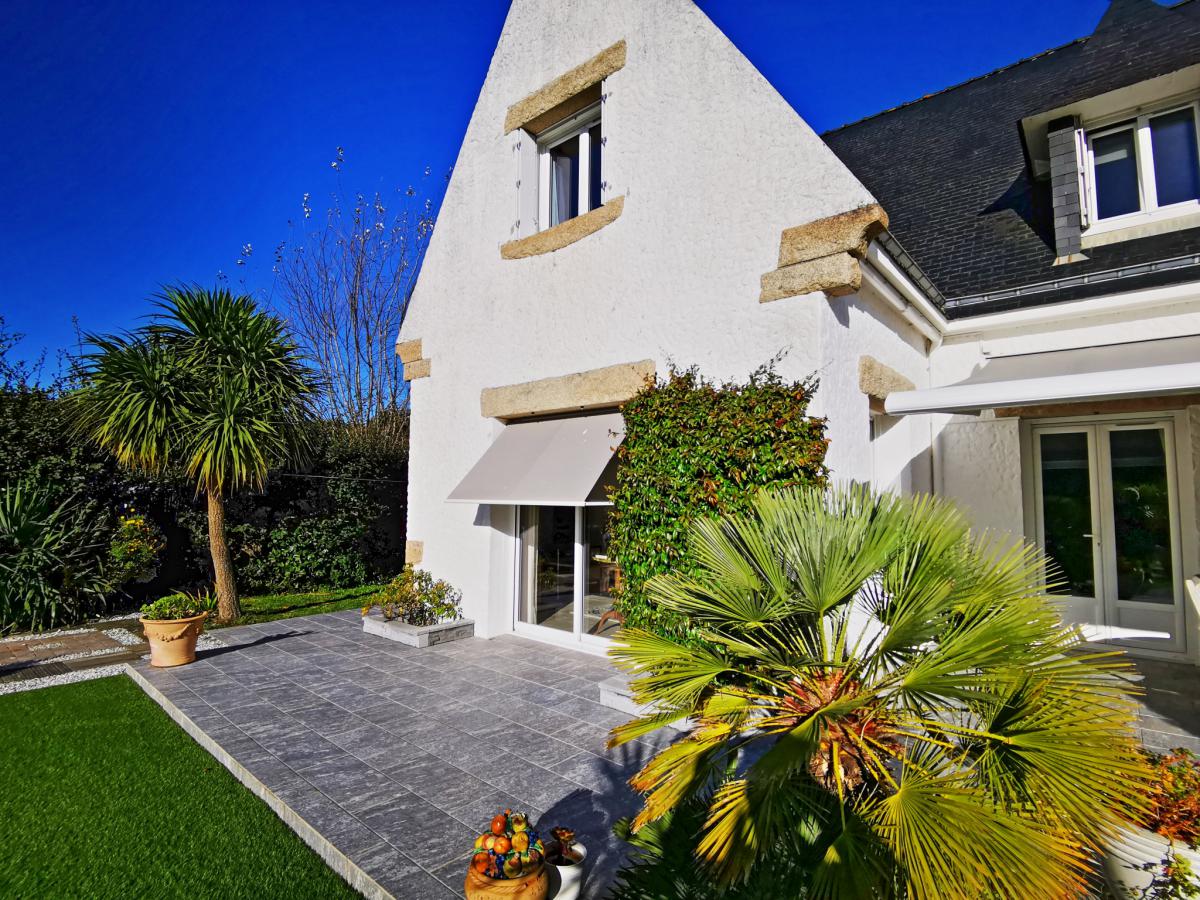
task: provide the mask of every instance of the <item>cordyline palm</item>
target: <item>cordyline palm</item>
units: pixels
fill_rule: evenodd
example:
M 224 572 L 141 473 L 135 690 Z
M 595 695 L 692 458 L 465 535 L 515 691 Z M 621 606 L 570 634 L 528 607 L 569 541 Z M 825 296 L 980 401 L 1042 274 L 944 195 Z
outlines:
M 691 533 L 697 576 L 659 576 L 648 585 L 653 600 L 689 618 L 708 646 L 628 629 L 611 652 L 634 673 L 634 698 L 658 711 L 614 730 L 619 744 L 684 716 L 695 722 L 689 734 L 651 760 L 630 782 L 647 796 L 634 829 L 699 796 L 709 808 L 695 852 L 720 880 L 732 883 L 781 852 L 802 863 L 809 877 L 805 896 L 819 898 L 1071 897 L 1083 892 L 1090 851 L 1105 844 L 1123 817 L 1137 816 L 1148 777 L 1134 740 L 1134 710 L 1124 682 L 1126 665 L 1118 656 L 1084 652 L 1078 631 L 1064 627 L 1044 591 L 1045 558 L 1027 544 L 1011 548 L 972 535 L 954 507 L 932 498 L 899 498 L 854 487 L 760 494 L 747 515 L 698 522 Z
M 262 488 L 270 469 L 301 459 L 306 451 L 305 424 L 309 419 L 316 385 L 280 319 L 259 310 L 251 298 L 217 290 L 175 286 L 160 295 L 149 324 L 126 336 L 89 336 L 91 351 L 83 356 L 83 386 L 74 396 L 80 426 L 95 442 L 112 453 L 122 465 L 156 474 L 178 466 L 207 498 L 210 547 L 215 574 L 219 618 L 227 621 L 240 615 L 235 576 L 225 531 L 225 497 L 242 488 Z

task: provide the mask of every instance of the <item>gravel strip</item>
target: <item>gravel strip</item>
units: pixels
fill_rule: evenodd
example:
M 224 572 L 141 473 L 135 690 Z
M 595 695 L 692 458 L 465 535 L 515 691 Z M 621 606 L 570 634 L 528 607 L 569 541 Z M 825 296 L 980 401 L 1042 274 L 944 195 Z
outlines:
M 122 628 L 105 629 L 102 633 L 106 636 L 125 646 L 132 646 L 144 644 L 144 640 L 126 629 Z
M 126 664 L 118 664 L 103 666 L 56 675 L 8 683 L 0 683 L 0 696 L 31 690 L 71 683 L 75 683 L 120 674 L 126 670 Z
M 60 630 L 55 630 L 37 633 L 24 633 L 7 637 L 0 638 L 0 643 L 7 643 L 21 641 L 39 641 L 44 640 L 48 641 L 56 638 L 73 635 L 89 633 L 94 629 L 87 628 L 76 628 L 78 629 Z
M 47 659 L 41 660 L 36 664 L 43 664 L 59 662 L 65 662 L 80 659 L 86 659 L 110 655 L 127 652 L 126 647 L 114 647 L 62 655 Z

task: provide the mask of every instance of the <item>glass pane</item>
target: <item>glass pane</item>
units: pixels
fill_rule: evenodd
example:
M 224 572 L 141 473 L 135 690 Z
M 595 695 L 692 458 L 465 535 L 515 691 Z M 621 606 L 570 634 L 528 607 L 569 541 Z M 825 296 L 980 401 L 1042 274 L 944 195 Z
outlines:
M 595 209 L 601 206 L 602 160 L 601 129 L 598 123 L 589 130 L 590 153 L 589 184 L 589 209 Z
M 598 635 L 608 638 L 615 637 L 623 621 L 613 607 L 613 593 L 621 585 L 621 570 L 609 553 L 610 534 L 608 528 L 610 509 L 606 507 L 587 507 L 584 511 L 584 530 L 586 571 L 583 631 L 587 634 Z
M 555 225 L 575 217 L 579 214 L 579 192 L 578 177 L 579 155 L 579 138 L 576 136 L 558 145 L 550 150 L 551 179 L 551 225 Z
M 1046 553 L 1060 570 L 1051 574 L 1051 593 L 1083 597 L 1095 597 L 1095 576 L 1092 533 L 1091 484 L 1088 451 L 1088 434 L 1084 432 L 1040 434 L 1040 444 L 1043 523 Z
M 1106 218 L 1138 211 L 1140 207 L 1139 188 L 1133 129 L 1128 129 L 1091 140 L 1095 170 L 1096 203 L 1099 218 Z
M 568 632 L 574 631 L 574 567 L 575 509 L 570 507 L 521 507 L 521 595 L 519 609 L 520 622 L 540 625 Z
M 1173 563 L 1165 438 L 1163 428 L 1110 431 L 1114 525 L 1117 567 L 1117 599 L 1167 604 L 1174 603 Z
M 1200 164 L 1197 153 L 1197 139 L 1193 112 L 1190 108 L 1149 119 L 1149 125 L 1153 150 L 1155 178 L 1158 204 L 1162 206 L 1200 198 Z

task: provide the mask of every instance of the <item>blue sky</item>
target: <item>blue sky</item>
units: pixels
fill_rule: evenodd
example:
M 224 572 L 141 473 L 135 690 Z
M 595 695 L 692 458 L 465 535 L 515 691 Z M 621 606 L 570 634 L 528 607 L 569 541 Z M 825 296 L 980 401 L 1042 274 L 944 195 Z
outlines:
M 264 294 L 270 291 L 270 251 L 288 232 L 306 190 L 319 199 L 335 187 L 330 164 L 339 145 L 346 149 L 345 189 L 388 192 L 411 184 L 439 200 L 507 10 L 507 1 L 348 3 L 318 2 L 146 2 L 142 0 L 6 0 L 0 30 L 0 191 L 7 208 L 0 234 L 0 311 L 11 328 L 27 334 L 24 355 L 73 343 L 72 315 L 88 331 L 130 328 L 146 310 L 145 298 L 162 284 L 181 280 L 212 284 L 221 270 Z M 832 0 L 700 0 L 700 5 L 818 132 L 878 111 L 1089 33 L 1103 12 L 1107 0 L 1001 0 L 881 2 Z M 249 267 L 237 268 L 239 250 L 249 242 L 256 250 Z

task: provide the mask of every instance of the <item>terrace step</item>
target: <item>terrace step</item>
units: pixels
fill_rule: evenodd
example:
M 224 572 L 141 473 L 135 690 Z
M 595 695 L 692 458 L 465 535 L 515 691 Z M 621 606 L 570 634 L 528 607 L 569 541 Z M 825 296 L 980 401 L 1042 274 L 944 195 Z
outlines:
M 615 675 L 600 682 L 600 704 L 607 707 L 632 716 L 648 715 L 653 711 L 650 707 L 636 703 L 632 697 L 632 692 L 627 679 L 620 675 Z M 666 726 L 678 731 L 686 731 L 690 729 L 692 723 L 687 719 L 679 719 Z

